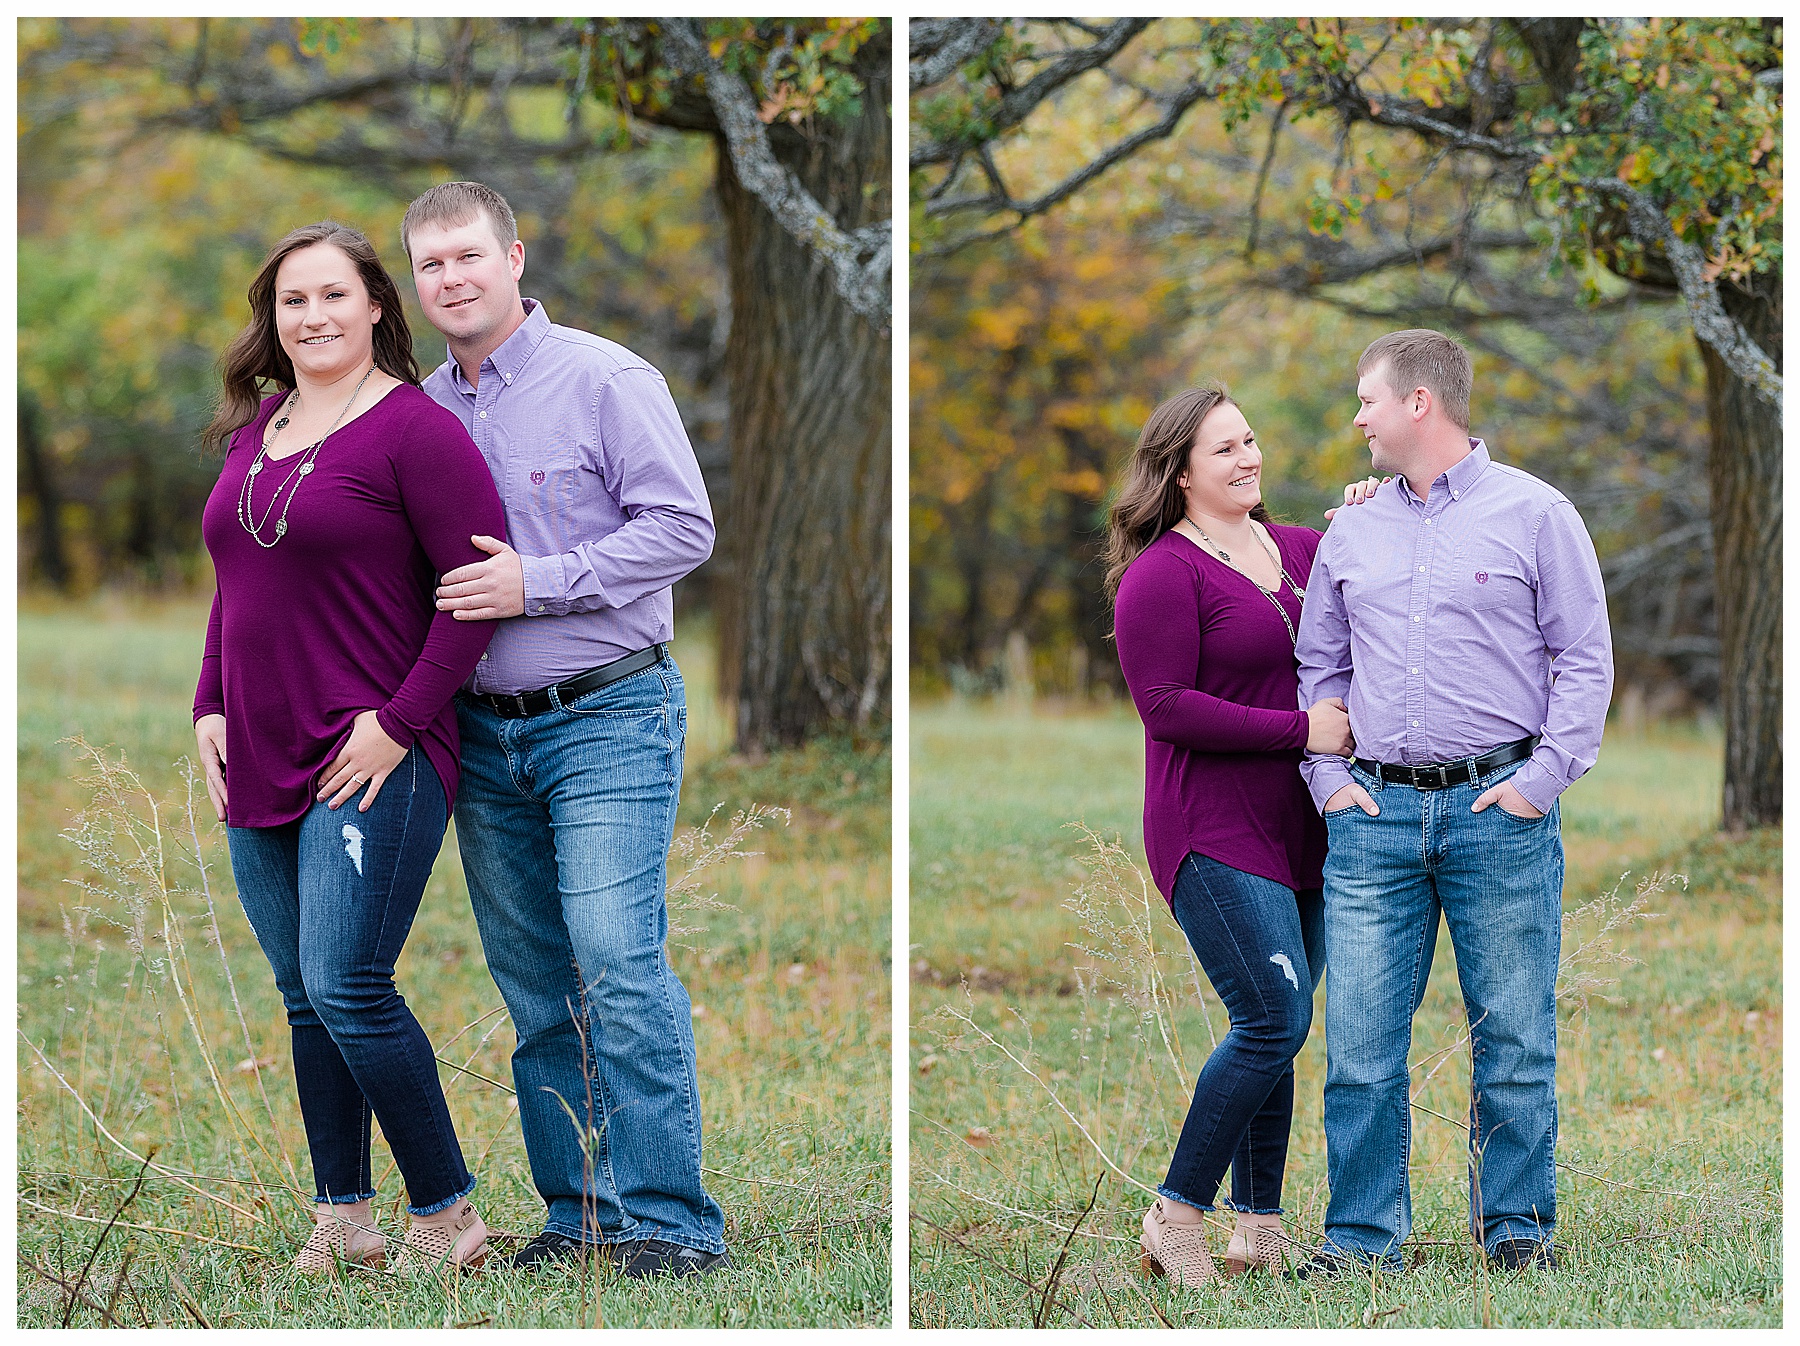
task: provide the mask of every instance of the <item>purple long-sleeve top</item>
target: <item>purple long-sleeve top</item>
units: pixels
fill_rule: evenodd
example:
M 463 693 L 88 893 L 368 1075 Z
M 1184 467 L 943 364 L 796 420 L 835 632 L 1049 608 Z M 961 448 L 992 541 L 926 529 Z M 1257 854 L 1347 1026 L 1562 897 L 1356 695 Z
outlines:
M 504 537 L 505 519 L 487 466 L 456 419 L 417 388 L 404 384 L 328 437 L 288 507 L 286 532 L 272 548 L 261 545 L 238 521 L 239 494 L 281 393 L 265 399 L 254 422 L 235 433 L 202 519 L 203 536 L 218 575 L 193 715 L 224 714 L 229 824 L 270 828 L 302 816 L 313 802 L 322 773 L 347 740 L 357 714 L 373 709 L 384 732 L 404 748 L 421 743 L 453 807 L 458 779 L 459 742 L 452 698 L 488 645 L 494 622 L 462 622 L 435 610 L 433 595 L 440 574 L 485 557 L 469 540 L 474 533 Z M 270 496 L 298 464 L 293 457 L 266 465 L 256 478 L 250 509 L 266 542 L 282 512 Z
M 1362 505 L 1340 509 L 1320 546 L 1298 633 L 1299 704 L 1339 695 L 1347 704 L 1358 758 L 1411 765 L 1453 762 L 1532 735 L 1542 736 L 1535 751 L 1510 779 L 1523 797 L 1541 812 L 1597 760 L 1614 675 L 1604 587 L 1594 547 L 1574 506 L 1555 488 L 1511 466 L 1493 463 L 1484 441 L 1471 439 L 1471 452 L 1434 480 L 1424 501 L 1398 476 Z M 1352 780 L 1343 758 L 1308 756 L 1302 768 L 1317 807 Z
M 1248 578 L 1173 530 L 1148 545 L 1122 576 L 1115 605 L 1116 640 L 1124 677 L 1146 730 L 1144 841 L 1153 879 L 1166 899 L 1190 851 L 1294 889 L 1321 887 L 1326 834 L 1297 769 L 1308 734 L 1308 715 L 1295 709 L 1297 676 L 1290 630 L 1267 596 Z M 1309 528 L 1277 525 L 1270 528 L 1287 573 L 1305 588 L 1320 534 Z M 1302 602 L 1284 584 L 1277 598 L 1291 623 L 1298 623 Z
M 711 555 L 715 530 L 704 482 L 669 389 L 657 369 L 617 343 L 550 322 L 538 301 L 525 298 L 526 319 L 478 368 L 478 385 L 470 386 L 453 355 L 424 381 L 424 391 L 459 418 L 485 458 L 504 503 L 511 543 L 522 558 L 524 614 L 499 621 L 491 645 L 469 685 L 477 692 L 509 694 L 542 688 L 673 636 L 672 586 Z

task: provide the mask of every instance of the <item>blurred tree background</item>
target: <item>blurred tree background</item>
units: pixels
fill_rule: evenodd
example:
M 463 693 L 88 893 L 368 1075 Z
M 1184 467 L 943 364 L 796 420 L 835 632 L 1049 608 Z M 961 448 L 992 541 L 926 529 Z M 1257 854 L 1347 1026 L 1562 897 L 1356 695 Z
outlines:
M 1079 696 L 1122 689 L 1100 592 L 1103 515 L 1114 477 L 1153 405 L 1203 378 L 1224 379 L 1260 434 L 1266 497 L 1279 517 L 1320 527 L 1343 482 L 1367 472 L 1366 447 L 1352 425 L 1355 358 L 1370 340 L 1395 328 L 1430 325 L 1458 336 L 1476 361 L 1475 426 L 1497 456 L 1551 481 L 1579 506 L 1602 556 L 1618 664 L 1616 707 L 1630 719 L 1700 711 L 1724 718 L 1726 826 L 1780 822 L 1781 25 L 1775 20 L 941 20 L 911 24 L 912 677 L 919 689 L 1012 687 Z
M 528 254 L 525 293 L 542 299 L 553 320 L 620 340 L 664 371 L 694 442 L 721 527 L 716 557 L 685 583 L 684 604 L 711 607 L 721 628 L 725 690 L 737 706 L 737 746 L 755 752 L 833 729 L 879 730 L 888 709 L 889 25 L 885 20 L 39 20 L 19 23 L 19 492 L 22 583 L 78 594 L 107 583 L 176 588 L 209 583 L 198 518 L 218 467 L 196 451 L 217 390 L 216 357 L 248 315 L 243 292 L 269 244 L 294 225 L 333 216 L 365 230 L 397 277 L 408 270 L 396 233 L 407 202 L 432 182 L 469 177 L 496 186 L 516 209 Z M 422 365 L 435 368 L 445 349 L 401 283 Z

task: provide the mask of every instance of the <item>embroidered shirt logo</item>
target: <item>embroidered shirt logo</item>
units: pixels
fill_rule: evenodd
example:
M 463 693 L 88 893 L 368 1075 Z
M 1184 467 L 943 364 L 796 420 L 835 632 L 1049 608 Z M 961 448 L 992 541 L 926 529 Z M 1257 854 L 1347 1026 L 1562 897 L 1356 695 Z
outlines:
M 534 485 L 539 485 L 543 484 L 546 478 L 545 473 L 541 470 L 534 470 L 530 475 L 530 479 Z M 1485 582 L 1485 575 L 1483 578 Z
M 1483 571 L 1475 573 L 1475 579 L 1478 584 L 1486 584 L 1489 577 L 1487 572 Z

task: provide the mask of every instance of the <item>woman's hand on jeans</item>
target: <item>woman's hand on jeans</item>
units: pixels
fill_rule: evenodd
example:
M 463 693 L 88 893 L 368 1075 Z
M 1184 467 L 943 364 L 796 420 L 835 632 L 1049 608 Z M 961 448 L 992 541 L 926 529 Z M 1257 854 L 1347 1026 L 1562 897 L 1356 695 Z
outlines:
M 208 714 L 197 719 L 194 724 L 201 766 L 204 772 L 208 794 L 220 822 L 226 821 L 228 799 L 225 778 L 226 750 L 226 718 L 221 714 Z
M 1341 698 L 1332 697 L 1316 702 L 1307 712 L 1309 724 L 1306 751 L 1341 756 L 1349 756 L 1355 749 L 1345 705 Z
M 358 811 L 367 811 L 374 801 L 387 777 L 406 758 L 407 750 L 390 738 L 380 726 L 375 710 L 357 714 L 350 738 L 335 760 L 326 768 L 317 798 L 324 801 L 330 796 L 328 807 L 335 810 L 366 783 L 368 787 Z

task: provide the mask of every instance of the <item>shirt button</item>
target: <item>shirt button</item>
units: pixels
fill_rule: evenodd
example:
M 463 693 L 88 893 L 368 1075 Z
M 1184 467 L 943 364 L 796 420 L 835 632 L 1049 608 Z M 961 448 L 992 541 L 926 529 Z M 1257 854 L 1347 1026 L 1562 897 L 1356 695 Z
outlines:
M 1420 670 L 1416 667 L 1409 668 L 1409 672 L 1416 675 Z M 483 657 L 486 658 L 485 654 Z
M 1419 727 L 1420 722 L 1416 720 L 1411 722 L 1412 727 Z
M 480 655 L 480 660 L 484 661 L 488 660 L 489 656 L 488 653 L 485 652 Z
M 1422 617 L 1418 615 L 1414 615 L 1412 619 L 1415 623 L 1421 622 Z
M 1424 573 L 1428 569 L 1424 566 L 1419 566 L 1418 568 L 1419 572 Z
M 543 605 L 539 605 L 535 610 L 539 615 L 545 612 L 545 608 Z
M 488 412 L 485 410 L 483 410 L 478 413 L 479 418 L 484 419 L 488 418 Z

